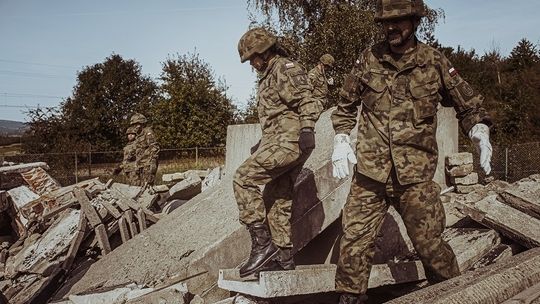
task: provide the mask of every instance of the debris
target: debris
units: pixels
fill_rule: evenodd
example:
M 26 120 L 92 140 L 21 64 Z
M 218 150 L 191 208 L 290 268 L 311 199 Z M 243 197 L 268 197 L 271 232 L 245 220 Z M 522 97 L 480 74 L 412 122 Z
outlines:
M 213 169 L 212 169 L 204 179 L 202 182 L 201 188 L 201 192 L 203 192 L 213 187 L 218 184 L 221 180 L 222 173 L 222 169 L 221 167 L 217 167 Z
M 201 186 L 202 182 L 201 178 L 197 175 L 192 174 L 185 177 L 186 178 L 180 182 L 171 187 L 169 191 L 169 200 L 175 199 L 179 199 L 188 200 L 192 198 L 201 192 Z
M 8 166 L 4 166 L 0 167 L 0 174 L 17 173 L 23 173 L 36 168 L 41 168 L 47 170 L 49 169 L 49 166 L 44 162 L 36 162 L 34 163 L 30 163 L 15 165 Z
M 457 166 L 473 164 L 473 157 L 472 153 L 467 152 L 464 152 L 460 153 L 455 153 L 446 157 L 446 166 L 453 167 L 453 166 Z

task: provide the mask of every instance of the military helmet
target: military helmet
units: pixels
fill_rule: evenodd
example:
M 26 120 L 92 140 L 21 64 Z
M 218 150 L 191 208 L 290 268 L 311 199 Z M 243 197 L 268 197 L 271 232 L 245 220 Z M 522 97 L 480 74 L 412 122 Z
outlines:
M 276 44 L 277 40 L 276 36 L 265 29 L 260 27 L 248 30 L 240 39 L 238 43 L 238 50 L 242 64 L 255 54 L 262 54 L 271 47 Z
M 375 15 L 375 21 L 380 22 L 384 20 L 391 19 L 406 17 L 416 17 L 420 18 L 426 16 L 426 9 L 423 0 L 377 0 Z
M 333 56 L 329 54 L 325 54 L 320 57 L 320 62 L 327 66 L 332 67 L 333 67 L 335 60 Z
M 139 113 L 136 113 L 131 117 L 130 122 L 131 125 L 136 124 L 144 124 L 148 121 L 147 120 L 145 116 Z
M 127 135 L 132 134 L 137 134 L 137 127 L 135 126 L 131 126 L 126 129 L 126 133 Z

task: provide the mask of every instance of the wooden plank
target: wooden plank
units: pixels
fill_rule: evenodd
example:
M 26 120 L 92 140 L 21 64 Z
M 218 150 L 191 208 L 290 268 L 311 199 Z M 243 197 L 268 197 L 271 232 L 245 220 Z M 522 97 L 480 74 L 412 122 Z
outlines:
M 102 254 L 105 255 L 111 252 L 111 247 L 108 238 L 107 231 L 104 224 L 99 224 L 99 225 L 95 227 L 95 231 L 97 240 L 99 245 L 102 250 Z
M 535 199 L 530 195 L 521 192 L 521 191 L 509 189 L 505 191 L 500 194 L 506 204 L 527 214 L 540 220 L 540 192 L 535 194 L 539 196 Z
M 496 230 L 513 240 L 528 248 L 540 247 L 540 220 L 504 204 L 497 200 L 498 194 L 487 196 L 487 197 L 477 202 L 463 205 L 462 212 L 481 224 Z
M 74 191 L 75 196 L 81 206 L 81 208 L 88 220 L 91 226 L 95 228 L 96 227 L 102 224 L 102 221 L 99 215 L 95 209 L 91 204 L 85 191 L 81 189 L 76 188 Z
M 146 216 L 143 209 L 139 209 L 137 212 L 137 217 L 139 225 L 139 231 L 141 231 L 141 232 L 147 229 Z

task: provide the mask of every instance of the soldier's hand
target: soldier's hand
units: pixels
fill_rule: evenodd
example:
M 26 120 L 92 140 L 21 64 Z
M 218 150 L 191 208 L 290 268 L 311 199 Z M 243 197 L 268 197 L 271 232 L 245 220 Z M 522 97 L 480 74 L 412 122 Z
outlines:
M 121 167 L 118 167 L 114 168 L 114 169 L 112 173 L 113 175 L 117 175 L 120 174 L 121 170 L 122 172 L 122 168 Z
M 469 131 L 469 136 L 476 145 L 480 152 L 480 165 L 484 171 L 486 175 L 489 175 L 491 171 L 491 163 L 490 165 L 492 154 L 492 147 L 489 138 L 489 128 L 486 124 L 478 123 Z
M 299 146 L 301 150 L 301 151 L 306 152 L 313 150 L 315 147 L 315 133 L 313 129 L 311 128 L 303 128 L 300 130 L 299 141 Z
M 334 148 L 332 156 L 333 173 L 333 177 L 336 177 L 340 179 L 347 177 L 349 174 L 349 162 L 356 165 L 357 161 L 354 152 L 350 144 L 350 137 L 345 134 L 336 134 L 334 140 Z

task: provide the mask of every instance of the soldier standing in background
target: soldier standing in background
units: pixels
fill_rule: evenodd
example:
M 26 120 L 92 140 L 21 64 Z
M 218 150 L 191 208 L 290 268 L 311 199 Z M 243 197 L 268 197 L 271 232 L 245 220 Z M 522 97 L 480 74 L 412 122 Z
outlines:
M 315 146 L 314 127 L 322 108 L 319 100 L 312 98 L 312 90 L 307 74 L 302 66 L 288 58 L 286 52 L 279 45 L 275 36 L 263 28 L 255 28 L 246 32 L 239 41 L 238 50 L 242 63 L 249 60 L 251 65 L 260 73 L 257 96 L 257 108 L 262 131 L 262 139 L 253 154 L 239 167 L 234 176 L 233 189 L 239 209 L 239 221 L 247 227 L 251 236 L 252 246 L 249 258 L 239 271 L 241 277 L 257 274 L 263 270 L 273 268 L 289 270 L 294 269 L 291 233 L 292 191 L 295 181 L 304 163 Z M 264 194 L 259 188 L 265 184 Z
M 135 140 L 137 132 L 137 126 L 129 126 L 126 131 L 128 142 L 123 149 L 123 158 L 122 162 L 119 166 L 114 169 L 113 174 L 117 175 L 121 172 L 125 175 L 127 180 L 128 184 L 133 185 L 140 185 L 140 179 L 138 175 L 136 164 L 136 153 Z
M 136 151 L 136 168 L 139 179 L 138 185 L 142 186 L 146 184 L 150 185 L 154 185 L 158 164 L 158 156 L 160 149 L 158 145 L 153 131 L 151 127 L 146 125 L 147 121 L 146 117 L 142 114 L 136 113 L 130 118 L 130 126 L 136 128 L 137 134 L 134 143 Z
M 418 41 L 415 34 L 426 9 L 422 0 L 379 0 L 376 9 L 375 20 L 382 23 L 386 40 L 362 52 L 350 74 L 345 79 L 339 104 L 332 116 L 333 125 L 336 133 L 332 158 L 335 177 L 344 178 L 349 174 L 349 162 L 357 164 L 349 196 L 343 211 L 343 235 L 340 245 L 340 254 L 336 276 L 336 289 L 340 294 L 340 304 L 354 304 L 365 303 L 369 277 L 374 250 L 374 241 L 390 203 L 394 205 L 403 219 L 409 236 L 423 264 L 430 282 L 437 282 L 459 275 L 459 269 L 453 251 L 441 237 L 445 224 L 445 214 L 440 198 L 440 186 L 432 181 L 437 164 L 438 152 L 436 137 L 438 103 L 455 108 L 462 131 L 477 144 L 480 150 L 480 163 L 487 175 L 490 171 L 491 147 L 489 140 L 490 119 L 482 105 L 483 97 L 475 92 L 440 51 Z M 357 158 L 350 144 L 349 133 L 356 124 L 359 105 L 361 109 L 358 126 Z
M 333 78 L 326 77 L 328 72 L 333 66 L 335 61 L 333 57 L 329 54 L 325 54 L 320 57 L 319 63 L 312 69 L 308 72 L 310 82 L 313 87 L 313 98 L 319 99 L 323 104 L 324 108 L 327 108 L 329 104 L 327 97 L 329 92 L 328 85 L 333 85 Z

